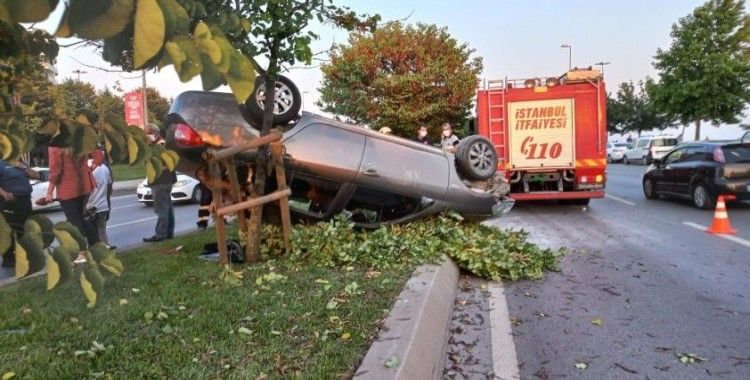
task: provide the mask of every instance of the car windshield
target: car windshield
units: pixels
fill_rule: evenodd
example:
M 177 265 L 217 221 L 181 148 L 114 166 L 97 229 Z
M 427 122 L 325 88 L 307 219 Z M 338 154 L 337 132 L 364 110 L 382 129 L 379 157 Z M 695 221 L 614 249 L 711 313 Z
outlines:
M 723 147 L 722 149 L 725 157 L 726 163 L 746 163 L 750 162 L 750 146 L 732 146 L 728 147 Z
M 627 147 L 630 145 L 627 143 L 617 143 L 613 145 L 615 146 L 613 147 Z
M 676 146 L 678 143 L 677 139 L 671 138 L 666 138 L 662 139 L 656 139 L 652 140 L 651 144 L 653 147 Z

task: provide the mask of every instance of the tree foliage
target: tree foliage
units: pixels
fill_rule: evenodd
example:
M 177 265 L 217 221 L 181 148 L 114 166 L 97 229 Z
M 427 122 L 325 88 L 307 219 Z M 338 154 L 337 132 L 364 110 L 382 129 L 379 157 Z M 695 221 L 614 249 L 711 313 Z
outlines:
M 662 130 L 673 125 L 673 118 L 666 115 L 657 108 L 646 90 L 647 86 L 653 86 L 653 80 L 647 77 L 645 81 L 639 81 L 636 85 L 632 82 L 624 82 L 620 84 L 614 97 L 608 96 L 608 112 L 607 116 L 608 122 L 608 129 L 610 132 L 621 133 L 634 132 L 640 135 L 642 132 L 654 130 Z
M 696 122 L 695 140 L 700 139 L 700 121 L 708 121 L 717 126 L 721 123 L 736 123 L 750 100 L 750 18 L 744 9 L 744 0 L 709 0 L 673 25 L 671 33 L 672 43 L 668 50 L 657 49 L 654 66 L 659 72 L 658 84 L 649 87 L 649 92 L 660 109 L 680 120 L 684 124 Z
M 375 129 L 387 126 L 397 135 L 412 136 L 417 127 L 426 124 L 433 134 L 437 134 L 441 124 L 447 122 L 462 124 L 468 115 L 482 68 L 481 57 L 473 57 L 474 50 L 450 36 L 446 28 L 423 24 L 412 26 L 392 21 L 372 33 L 352 33 L 347 44 L 338 45 L 330 52 L 330 62 L 322 66 L 324 77 L 320 104 L 325 111 L 344 116 L 359 124 L 366 124 Z

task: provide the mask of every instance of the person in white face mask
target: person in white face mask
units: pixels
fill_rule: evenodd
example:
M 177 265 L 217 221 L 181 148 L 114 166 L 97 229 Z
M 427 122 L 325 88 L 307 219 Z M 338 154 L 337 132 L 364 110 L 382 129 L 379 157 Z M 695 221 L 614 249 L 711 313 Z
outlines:
M 418 142 L 425 145 L 431 145 L 431 143 L 430 139 L 428 135 L 428 127 L 424 125 L 423 125 L 419 127 L 417 137 L 417 142 Z
M 459 138 L 453 134 L 453 132 L 451 124 L 446 122 L 442 126 L 442 131 L 441 148 L 451 153 L 455 153 L 456 147 L 459 143 Z

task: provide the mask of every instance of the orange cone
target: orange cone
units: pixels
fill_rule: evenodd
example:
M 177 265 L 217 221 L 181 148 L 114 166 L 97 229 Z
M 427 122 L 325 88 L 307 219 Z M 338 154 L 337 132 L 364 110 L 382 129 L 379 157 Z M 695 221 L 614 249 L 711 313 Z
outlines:
M 720 195 L 718 199 L 714 217 L 712 224 L 706 231 L 712 234 L 735 234 L 736 230 L 731 226 L 725 204 L 724 197 Z

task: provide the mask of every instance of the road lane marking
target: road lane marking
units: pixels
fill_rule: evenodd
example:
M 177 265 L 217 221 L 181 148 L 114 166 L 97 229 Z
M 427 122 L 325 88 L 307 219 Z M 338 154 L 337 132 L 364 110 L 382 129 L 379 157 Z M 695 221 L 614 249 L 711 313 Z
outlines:
M 489 283 L 490 298 L 489 296 L 491 340 L 492 348 L 493 370 L 495 377 L 502 379 L 519 379 L 520 376 L 515 345 L 513 339 L 509 313 L 503 287 L 501 282 Z
M 135 194 L 130 194 L 126 195 L 123 195 L 110 197 L 110 200 L 115 200 L 127 198 L 137 198 Z
M 734 242 L 747 247 L 750 247 L 750 241 L 732 235 L 720 234 L 719 235 L 715 235 Z M 705 232 L 708 228 L 697 223 L 689 222 L 682 222 L 682 224 Z
M 605 198 L 611 199 L 618 202 L 631 206 L 635 206 L 637 204 L 623 198 L 618 197 L 613 195 L 607 194 L 605 194 Z
M 156 215 L 151 217 L 145 218 L 128 222 L 121 223 L 107 226 L 107 229 L 119 227 L 134 224 L 140 223 L 151 220 L 157 219 Z
M 120 209 L 122 209 L 134 207 L 140 205 L 136 203 L 137 204 L 133 204 L 122 206 L 114 207 L 110 209 L 112 211 Z

